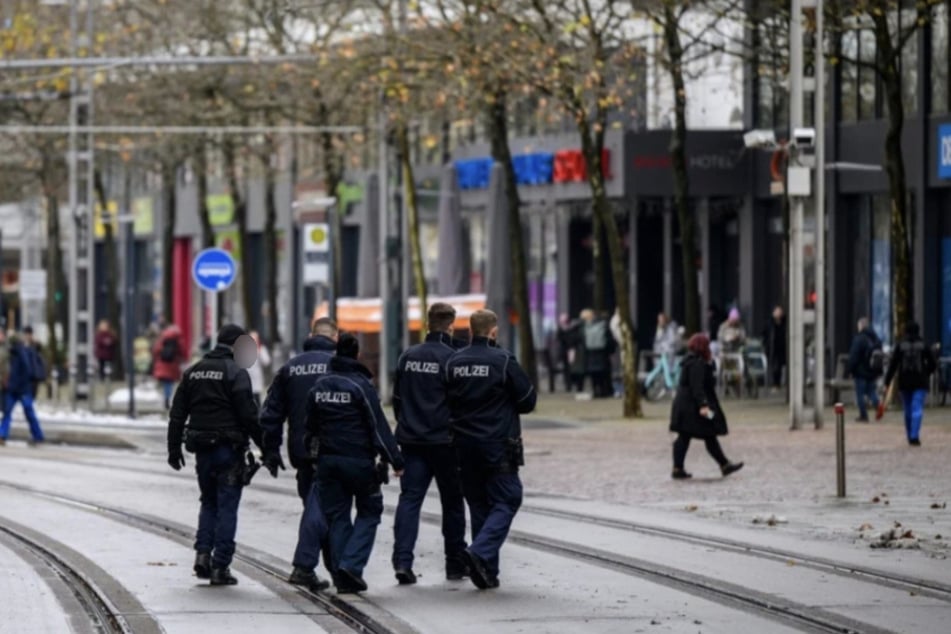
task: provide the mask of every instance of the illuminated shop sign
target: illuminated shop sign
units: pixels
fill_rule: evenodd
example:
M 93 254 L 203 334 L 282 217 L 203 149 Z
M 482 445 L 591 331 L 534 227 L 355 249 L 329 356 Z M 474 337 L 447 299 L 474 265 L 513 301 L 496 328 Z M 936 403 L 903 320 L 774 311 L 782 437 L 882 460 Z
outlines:
M 559 150 L 553 153 L 545 152 L 523 154 L 514 156 L 513 161 L 517 184 L 525 186 L 585 182 L 587 178 L 587 167 L 581 150 Z M 460 189 L 482 189 L 488 186 L 489 176 L 493 162 L 490 157 L 459 160 L 455 163 Z M 613 178 L 610 167 L 610 150 L 604 149 L 602 153 L 602 173 L 606 181 Z

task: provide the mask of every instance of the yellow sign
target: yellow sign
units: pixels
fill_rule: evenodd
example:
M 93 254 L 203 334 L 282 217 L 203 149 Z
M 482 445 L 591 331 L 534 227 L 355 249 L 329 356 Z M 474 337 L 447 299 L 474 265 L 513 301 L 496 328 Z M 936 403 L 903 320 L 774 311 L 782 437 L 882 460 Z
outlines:
M 137 236 L 151 236 L 154 232 L 154 224 L 153 201 L 152 196 L 146 196 L 135 199 L 132 204 L 132 209 L 134 233 Z
M 229 252 L 236 261 L 240 261 L 241 257 L 242 242 L 241 235 L 237 230 L 233 229 L 223 230 L 215 232 L 215 246 Z
M 217 227 L 230 224 L 234 221 L 234 205 L 232 199 L 229 194 L 211 194 L 206 197 L 206 203 L 208 207 L 210 225 Z
M 325 228 L 321 225 L 317 225 L 311 230 L 310 234 L 310 238 L 312 242 L 316 245 L 322 245 L 327 239 L 327 233 Z
M 97 239 L 101 239 L 105 238 L 106 232 L 106 220 L 111 227 L 113 236 L 116 236 L 118 232 L 118 223 L 117 219 L 118 213 L 118 205 L 116 201 L 111 200 L 107 202 L 107 213 L 104 215 L 101 205 L 97 202 L 94 208 L 94 234 Z

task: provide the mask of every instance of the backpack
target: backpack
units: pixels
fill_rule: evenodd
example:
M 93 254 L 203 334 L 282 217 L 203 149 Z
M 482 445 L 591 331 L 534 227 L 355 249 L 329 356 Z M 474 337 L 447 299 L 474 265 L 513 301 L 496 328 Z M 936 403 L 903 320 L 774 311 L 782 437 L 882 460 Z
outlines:
M 27 348 L 27 359 L 29 366 L 31 380 L 35 382 L 44 382 L 47 378 L 46 373 L 46 369 L 44 361 L 41 355 L 34 348 Z
M 169 336 L 164 339 L 161 346 L 159 357 L 161 361 L 170 363 L 176 361 L 179 357 L 179 346 L 177 337 Z
M 924 342 L 920 341 L 915 341 L 911 342 L 903 342 L 901 345 L 902 354 L 900 370 L 903 375 L 920 375 L 925 373 L 925 363 L 924 356 L 926 351 Z
M 885 366 L 885 354 L 881 342 L 878 338 L 866 335 L 870 343 L 867 353 L 867 362 L 868 366 L 875 375 L 880 375 L 884 372 Z
M 607 325 L 605 321 L 601 320 L 586 324 L 584 329 L 585 349 L 592 351 L 599 351 L 604 350 L 608 347 L 607 332 Z

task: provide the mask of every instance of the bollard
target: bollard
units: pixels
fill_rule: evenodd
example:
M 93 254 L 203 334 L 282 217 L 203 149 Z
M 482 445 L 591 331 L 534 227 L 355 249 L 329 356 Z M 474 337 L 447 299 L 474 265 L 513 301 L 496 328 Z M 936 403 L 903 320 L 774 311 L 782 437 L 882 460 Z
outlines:
M 836 417 L 836 467 L 837 497 L 842 498 L 846 497 L 846 477 L 845 454 L 845 409 L 843 404 L 840 402 L 835 404 L 834 409 Z

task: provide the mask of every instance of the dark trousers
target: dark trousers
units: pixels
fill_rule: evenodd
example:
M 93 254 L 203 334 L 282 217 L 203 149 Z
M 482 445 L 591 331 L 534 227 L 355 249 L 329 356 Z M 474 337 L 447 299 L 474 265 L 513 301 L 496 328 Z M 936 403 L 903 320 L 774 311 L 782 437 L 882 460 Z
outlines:
M 782 381 L 783 371 L 785 367 L 785 361 L 771 361 L 770 366 L 772 377 L 772 387 L 777 388 L 781 387 Z
M 685 434 L 679 434 L 673 445 L 673 454 L 674 468 L 682 470 L 692 437 Z M 707 451 L 722 468 L 725 465 L 729 462 L 724 453 L 716 436 L 703 439 L 705 443 Z
M 319 458 L 317 474 L 319 498 L 329 525 L 329 539 L 333 570 L 344 569 L 356 575 L 361 576 L 372 551 L 377 529 L 383 512 L 383 498 L 372 459 L 355 458 L 333 455 L 324 455 Z M 351 517 L 351 510 L 356 506 L 356 518 Z
M 230 566 L 235 550 L 235 537 L 237 526 L 237 515 L 242 491 L 243 453 L 229 445 L 221 445 L 210 450 L 197 452 L 195 457 L 198 482 L 201 493 L 201 503 L 195 544 L 194 549 L 200 553 L 212 553 L 212 563 L 214 568 L 224 568 Z
M 296 566 L 310 570 L 316 567 L 319 561 L 322 552 L 327 571 L 332 573 L 327 521 L 320 504 L 319 490 L 316 484 L 316 472 L 313 465 L 304 463 L 296 471 L 297 491 L 304 507 L 299 527 L 299 537 L 293 563 Z
M 469 551 L 486 561 L 488 570 L 493 575 L 499 575 L 499 553 L 506 539 L 515 516 L 522 502 L 523 493 L 522 484 L 516 470 L 501 472 L 497 464 L 486 463 L 479 451 L 472 451 L 467 447 L 459 451 L 460 468 L 464 495 L 469 507 L 472 539 Z
M 403 445 L 401 448 L 405 463 L 404 472 L 400 480 L 401 492 L 395 516 L 394 531 L 394 550 L 392 559 L 393 567 L 411 569 L 414 561 L 414 549 L 418 536 L 421 508 L 431 482 L 435 477 L 442 508 L 442 530 L 446 563 L 458 562 L 465 547 L 465 510 L 458 465 L 454 448 L 449 445 Z
M 859 417 L 864 420 L 868 420 L 867 404 L 866 401 L 874 408 L 878 408 L 879 402 L 877 391 L 877 381 L 874 379 L 868 379 L 855 377 L 854 380 L 855 391 L 857 403 L 859 410 Z

